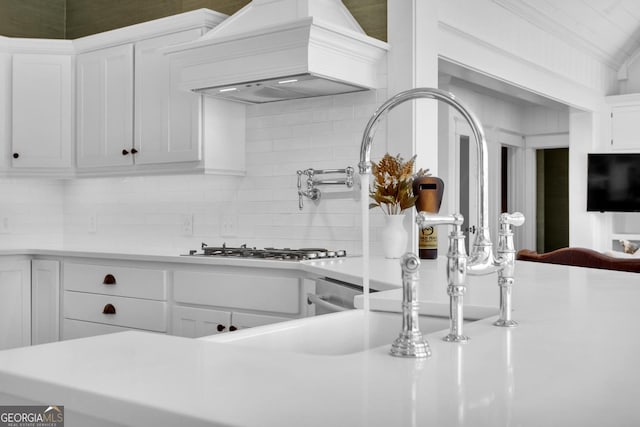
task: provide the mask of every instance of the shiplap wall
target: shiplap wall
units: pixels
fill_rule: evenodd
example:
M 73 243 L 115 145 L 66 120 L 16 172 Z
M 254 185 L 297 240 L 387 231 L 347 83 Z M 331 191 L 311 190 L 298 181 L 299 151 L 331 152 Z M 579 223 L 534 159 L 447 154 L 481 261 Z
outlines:
M 63 244 L 63 204 L 64 182 L 55 180 L 22 178 L 8 179 L 0 179 L 0 249 L 31 248 L 40 248 L 53 249 L 60 248 Z

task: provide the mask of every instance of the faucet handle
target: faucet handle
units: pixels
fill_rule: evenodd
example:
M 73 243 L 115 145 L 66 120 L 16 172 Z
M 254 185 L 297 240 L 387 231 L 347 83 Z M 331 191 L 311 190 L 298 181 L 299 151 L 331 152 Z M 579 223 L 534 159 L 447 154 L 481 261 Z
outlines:
M 445 215 L 432 213 L 424 211 L 419 211 L 416 217 L 416 224 L 422 229 L 434 226 L 443 225 L 453 225 L 456 231 L 460 228 L 464 222 L 464 218 L 463 215 L 456 213 L 457 214 Z
M 524 224 L 525 218 L 523 214 L 519 212 L 512 213 L 502 213 L 499 218 L 499 225 L 516 226 L 520 226 Z

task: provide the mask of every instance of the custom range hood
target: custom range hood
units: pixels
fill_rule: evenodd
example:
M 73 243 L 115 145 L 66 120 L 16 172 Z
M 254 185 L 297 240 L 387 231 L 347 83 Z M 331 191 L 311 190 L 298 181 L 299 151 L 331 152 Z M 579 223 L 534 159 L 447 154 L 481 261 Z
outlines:
M 379 77 L 386 75 L 386 60 L 387 44 L 366 35 L 362 29 L 340 0 L 254 0 L 196 41 L 163 49 L 178 71 L 181 88 L 220 98 L 247 103 L 261 103 L 359 91 L 380 87 Z

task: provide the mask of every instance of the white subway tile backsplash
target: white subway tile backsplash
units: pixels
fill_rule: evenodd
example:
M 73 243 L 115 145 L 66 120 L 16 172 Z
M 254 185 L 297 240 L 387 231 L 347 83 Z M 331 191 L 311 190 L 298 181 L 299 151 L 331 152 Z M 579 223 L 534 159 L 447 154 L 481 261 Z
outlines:
M 305 198 L 303 210 L 298 210 L 297 170 L 313 167 L 317 169 L 353 167 L 357 169 L 360 142 L 366 122 L 386 95 L 386 90 L 380 90 L 251 106 L 247 107 L 246 157 L 247 171 L 244 177 L 192 175 L 86 178 L 65 181 L 6 179 L 0 181 L 0 218 L 9 217 L 10 233 L 0 234 L 0 248 L 29 247 L 83 249 L 106 251 L 161 253 L 183 253 L 199 247 L 202 240 L 214 246 L 225 242 L 230 245 L 305 247 L 318 246 L 345 249 L 350 253 L 361 253 L 361 213 L 359 188 L 321 186 L 322 198 L 318 203 Z M 386 149 L 384 123 L 380 125 L 372 153 L 384 153 Z M 235 227 L 231 236 L 222 236 L 222 222 L 234 217 Z M 181 223 L 186 214 L 193 217 L 193 234 L 186 236 Z M 371 220 L 373 242 L 382 223 L 374 213 Z M 96 226 L 94 232 L 88 223 L 95 216 Z

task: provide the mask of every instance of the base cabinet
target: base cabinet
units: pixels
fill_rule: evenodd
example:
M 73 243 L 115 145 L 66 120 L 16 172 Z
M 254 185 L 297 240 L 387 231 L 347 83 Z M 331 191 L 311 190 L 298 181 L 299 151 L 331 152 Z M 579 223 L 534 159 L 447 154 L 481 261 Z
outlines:
M 62 339 L 69 339 L 122 331 L 130 329 L 137 329 L 155 332 L 166 333 L 168 316 L 167 289 L 167 271 L 161 268 L 141 268 L 119 265 L 70 262 L 64 262 L 64 293 L 63 297 L 64 315 Z
M 83 321 L 70 319 L 65 318 L 62 325 L 63 333 L 62 339 L 64 340 L 82 338 L 100 335 L 126 331 L 130 330 L 130 328 L 110 325 L 108 324 Z
M 231 323 L 231 313 L 227 311 L 189 307 L 175 306 L 172 311 L 172 335 L 194 338 L 218 334 L 229 330 Z
M 303 297 L 303 280 L 293 274 L 279 273 L 272 270 L 256 269 L 252 271 L 246 269 L 242 271 L 196 271 L 178 270 L 174 271 L 174 280 L 173 297 L 175 304 L 172 310 L 172 329 L 170 334 L 194 338 L 295 319 L 306 315 L 306 307 Z
M 237 312 L 232 312 L 206 308 L 200 308 L 180 306 L 174 306 L 172 313 L 173 318 L 172 335 L 194 338 L 213 335 L 248 328 L 291 320 L 291 318 L 277 316 Z
M 31 345 L 31 268 L 29 259 L 1 259 L 0 264 L 0 350 Z
M 56 260 L 39 260 L 35 259 L 31 261 L 31 289 L 32 293 L 31 306 L 31 344 L 34 345 L 58 341 L 60 328 L 59 325 L 60 289 L 60 263 Z

